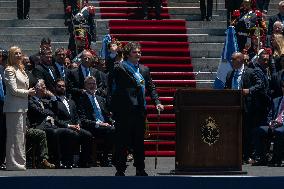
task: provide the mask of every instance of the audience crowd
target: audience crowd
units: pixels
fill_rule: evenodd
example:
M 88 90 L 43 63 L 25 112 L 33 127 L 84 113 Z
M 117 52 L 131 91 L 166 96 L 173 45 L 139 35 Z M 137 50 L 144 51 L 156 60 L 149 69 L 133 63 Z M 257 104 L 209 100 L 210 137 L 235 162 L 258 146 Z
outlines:
M 226 78 L 225 89 L 231 89 L 242 90 L 243 96 L 243 127 L 242 131 L 243 141 L 243 163 L 248 163 L 254 166 L 262 165 L 275 166 L 282 166 L 282 162 L 284 150 L 283 142 L 284 138 L 284 114 L 284 101 L 283 97 L 284 87 L 284 76 L 283 72 L 284 68 L 283 60 L 284 54 L 283 26 L 284 20 L 284 1 L 279 1 L 278 7 L 279 13 L 271 16 L 268 21 L 266 20 L 268 9 L 269 1 L 261 0 L 245 0 L 241 1 L 236 1 L 235 5 L 227 1 L 228 15 L 228 24 L 234 26 L 239 52 L 233 52 L 231 59 L 233 70 L 228 73 Z M 241 6 L 236 9 L 236 4 Z
M 0 168 L 8 170 L 26 170 L 26 168 L 43 168 L 47 169 L 58 168 L 69 169 L 75 167 L 103 166 L 104 167 L 115 166 L 117 170 L 116 176 L 123 176 L 126 169 L 126 162 L 133 159 L 127 154 L 133 153 L 134 165 L 136 169 L 136 176 L 146 176 L 144 161 L 144 129 L 146 117 L 146 100 L 145 96 L 148 92 L 159 110 L 164 110 L 160 102 L 148 68 L 139 64 L 141 53 L 141 47 L 139 43 L 133 42 L 125 42 L 124 45 L 110 35 L 106 35 L 100 57 L 94 50 L 96 36 L 94 20 L 94 7 L 84 4 L 80 7 L 73 1 L 64 1 L 65 8 L 65 24 L 69 27 L 70 36 L 68 49 L 58 48 L 53 52 L 50 38 L 46 37 L 42 38 L 38 52 L 28 57 L 18 46 L 12 46 L 8 51 L 0 48 L 0 120 L 1 124 L 0 153 Z M 130 123 L 128 118 L 132 118 Z

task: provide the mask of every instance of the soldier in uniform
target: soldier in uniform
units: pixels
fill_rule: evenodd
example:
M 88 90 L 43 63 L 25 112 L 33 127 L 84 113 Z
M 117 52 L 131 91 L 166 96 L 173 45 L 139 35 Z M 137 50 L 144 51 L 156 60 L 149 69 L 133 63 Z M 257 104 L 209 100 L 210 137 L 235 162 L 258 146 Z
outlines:
M 142 4 L 143 15 L 143 19 L 150 19 L 151 16 L 148 15 L 148 7 L 149 5 L 153 7 L 155 7 L 155 9 L 156 19 L 159 20 L 161 19 L 160 14 L 161 14 L 162 6 L 161 7 L 162 3 L 162 0 L 140 0 Z
M 231 25 L 230 24 L 231 16 L 234 10 L 235 10 L 239 9 L 241 5 L 243 0 L 225 0 L 225 7 L 227 10 L 227 26 Z
M 263 15 L 260 11 L 256 9 L 254 1 L 248 0 L 244 0 L 240 9 L 233 12 L 232 17 L 231 25 L 235 26 L 236 30 L 239 49 L 241 52 L 245 47 L 246 46 L 250 46 L 252 33 L 254 34 L 255 31 L 260 32 L 262 31 L 264 33 L 261 35 L 266 35 L 267 31 L 266 25 L 264 20 Z
M 17 15 L 18 19 L 29 19 L 29 14 L 30 4 L 30 0 L 17 0 Z

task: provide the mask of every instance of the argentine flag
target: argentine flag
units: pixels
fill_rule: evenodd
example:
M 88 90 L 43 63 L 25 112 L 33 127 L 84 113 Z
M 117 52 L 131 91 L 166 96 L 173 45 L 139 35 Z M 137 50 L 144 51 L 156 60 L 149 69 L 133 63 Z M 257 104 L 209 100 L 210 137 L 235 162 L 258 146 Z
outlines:
M 229 26 L 227 30 L 226 31 L 226 38 L 223 49 L 220 62 L 218 67 L 217 74 L 216 78 L 214 82 L 214 89 L 223 89 L 225 84 L 226 77 L 228 72 L 233 69 L 231 63 L 231 57 L 234 52 L 238 51 L 238 47 L 235 30 L 233 26 Z

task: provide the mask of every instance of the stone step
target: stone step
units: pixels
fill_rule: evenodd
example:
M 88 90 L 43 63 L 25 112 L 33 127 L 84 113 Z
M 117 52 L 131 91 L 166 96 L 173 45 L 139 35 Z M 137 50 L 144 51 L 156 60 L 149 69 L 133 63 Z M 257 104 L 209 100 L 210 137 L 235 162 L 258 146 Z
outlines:
M 64 13 L 63 10 L 63 4 L 62 6 L 55 8 L 57 9 L 52 8 L 52 9 L 48 7 L 38 7 L 30 8 L 29 14 L 31 15 L 36 14 L 49 14 L 60 13 L 60 12 Z M 14 15 L 12 14 L 17 12 L 17 7 L 0 7 L 0 12 L 3 14 L 9 14 Z
M 65 27 L 63 19 L 33 19 L 27 20 L 9 19 L 4 19 L 0 20 L 0 27 Z
M 50 1 L 36 1 L 32 2 L 32 0 L 30 6 L 31 10 L 33 8 L 39 7 L 40 8 L 57 8 L 61 6 L 62 6 L 62 11 L 63 9 L 63 2 L 61 1 L 52 2 Z M 16 1 L 6 1 L 2 0 L 4 1 L 0 1 L 0 7 L 16 7 Z
M 28 42 L 30 43 L 24 42 L 18 42 L 14 43 L 10 42 L 3 42 L 1 43 L 1 47 L 8 49 L 10 49 L 8 48 L 15 45 L 20 47 L 23 51 L 23 52 L 29 54 L 25 51 L 35 50 L 36 51 L 39 49 L 40 41 L 36 41 L 38 42 Z M 53 50 L 56 50 L 54 49 L 62 47 L 67 48 L 68 46 L 68 42 L 58 42 L 52 41 L 52 45 L 51 45 Z
M 65 27 L 0 27 L 0 33 L 10 34 L 14 34 L 31 35 L 51 35 L 68 35 L 68 29 Z
M 218 67 L 220 60 L 220 58 L 192 58 L 191 62 L 193 65 L 193 71 L 196 72 L 208 72 L 213 73 L 217 72 Z
M 187 31 L 188 34 L 207 34 L 217 36 L 225 36 L 225 30 L 227 29 L 223 28 L 221 29 L 219 28 L 188 28 Z
M 188 39 L 189 42 L 196 43 L 223 43 L 225 40 L 225 36 L 217 36 L 206 34 L 189 34 Z
M 30 18 L 33 19 L 64 19 L 64 14 L 62 10 L 62 13 L 58 13 L 50 14 L 49 13 L 45 14 L 30 14 Z M 0 11 L 0 19 L 17 19 L 17 14 L 16 12 L 10 13 L 1 13 Z
M 4 42 L 18 43 L 23 42 L 27 43 L 28 42 L 37 42 L 39 43 L 43 37 L 49 37 L 52 41 L 63 42 L 67 42 L 69 39 L 69 35 L 46 35 L 48 36 L 42 35 L 35 35 L 17 34 L 0 34 L 0 44 L 2 44 Z
M 184 19 L 188 21 L 200 21 L 201 19 L 201 18 L 200 14 L 194 14 L 190 15 L 182 14 L 171 14 L 170 17 L 172 19 Z M 226 19 L 226 15 L 217 15 L 213 14 L 213 20 L 220 21 L 225 21 Z

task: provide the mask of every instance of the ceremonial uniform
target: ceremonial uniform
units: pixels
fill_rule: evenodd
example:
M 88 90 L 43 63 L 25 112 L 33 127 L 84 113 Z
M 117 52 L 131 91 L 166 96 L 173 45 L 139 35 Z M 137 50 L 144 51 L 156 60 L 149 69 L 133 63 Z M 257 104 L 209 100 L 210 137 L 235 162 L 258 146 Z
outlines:
M 232 19 L 232 25 L 235 26 L 237 35 L 239 50 L 240 52 L 244 49 L 246 44 L 252 45 L 250 44 L 251 37 L 254 35 L 260 37 L 264 44 L 265 40 L 267 31 L 266 25 L 261 12 L 258 10 L 255 11 L 251 9 L 250 10 L 244 9 L 239 9 L 241 10 L 236 10 L 233 12 Z

